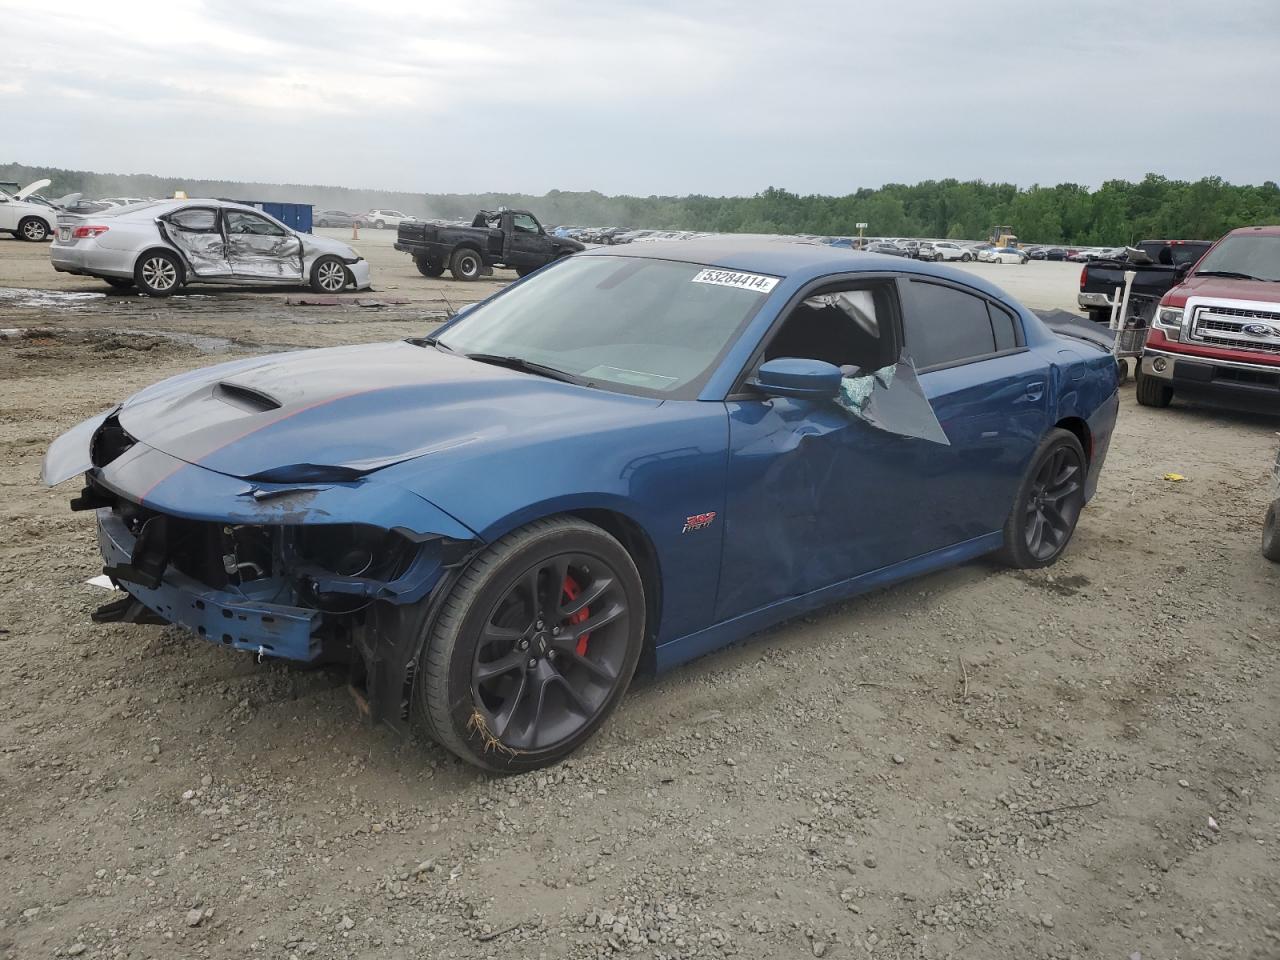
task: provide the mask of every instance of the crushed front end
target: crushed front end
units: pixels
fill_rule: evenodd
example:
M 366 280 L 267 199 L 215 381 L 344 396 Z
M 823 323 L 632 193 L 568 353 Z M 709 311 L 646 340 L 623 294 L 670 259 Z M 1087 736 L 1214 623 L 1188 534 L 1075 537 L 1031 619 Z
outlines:
M 51 447 L 45 463 L 45 481 L 53 485 L 83 467 L 84 487 L 71 502 L 72 510 L 94 510 L 104 573 L 123 594 L 94 613 L 98 622 L 172 623 L 209 642 L 256 655 L 312 663 L 350 663 L 355 687 L 364 692 L 371 716 L 393 721 L 406 719 L 407 687 L 412 680 L 417 649 L 400 626 L 401 608 L 414 608 L 449 580 L 450 572 L 466 561 L 477 546 L 469 531 L 427 502 L 396 486 L 340 472 L 314 468 L 308 481 L 262 482 L 227 476 L 173 458 L 130 437 L 113 410 L 72 430 Z

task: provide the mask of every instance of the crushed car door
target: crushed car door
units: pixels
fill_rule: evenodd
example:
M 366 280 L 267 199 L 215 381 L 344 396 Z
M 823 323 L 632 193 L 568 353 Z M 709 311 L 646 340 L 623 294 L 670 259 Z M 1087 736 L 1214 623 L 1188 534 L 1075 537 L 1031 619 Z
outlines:
M 715 616 L 719 621 L 919 555 L 939 546 L 936 533 L 924 519 L 935 485 L 947 483 L 948 446 L 909 366 L 901 364 L 897 290 L 892 278 L 810 288 L 781 318 L 750 365 L 743 381 L 749 381 L 762 362 L 782 357 L 825 360 L 848 374 L 840 399 L 816 400 L 766 397 L 744 388 L 727 401 L 730 424 L 730 450 L 723 559 Z M 896 411 L 887 404 L 877 418 L 868 406 L 878 393 L 894 393 Z
M 294 233 L 264 216 L 244 210 L 226 209 L 224 213 L 226 225 L 229 257 L 233 276 L 250 280 L 301 281 L 303 276 L 302 263 L 302 242 Z
M 529 267 L 540 266 L 546 262 L 548 257 L 548 243 L 538 223 L 530 214 L 518 213 L 511 216 L 510 229 L 506 231 L 505 238 L 507 248 L 504 252 L 504 261 L 508 267 Z
M 179 251 L 193 274 L 202 278 L 228 276 L 231 272 L 227 254 L 227 244 L 221 227 L 218 209 L 210 207 L 184 207 L 159 218 L 157 222 L 165 236 Z

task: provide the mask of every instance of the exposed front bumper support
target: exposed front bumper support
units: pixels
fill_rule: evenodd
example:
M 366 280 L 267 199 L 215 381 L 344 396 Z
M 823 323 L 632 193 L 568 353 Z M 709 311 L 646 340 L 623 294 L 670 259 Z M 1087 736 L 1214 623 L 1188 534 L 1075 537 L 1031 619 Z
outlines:
M 320 656 L 321 644 L 318 634 L 322 619 L 321 611 L 275 604 L 230 592 L 214 590 L 174 569 L 170 565 L 155 588 L 121 580 L 122 584 L 129 594 L 165 620 L 181 626 L 211 642 L 268 656 L 310 662 Z M 97 511 L 99 547 L 107 567 L 128 567 L 136 540 L 122 520 L 107 509 Z

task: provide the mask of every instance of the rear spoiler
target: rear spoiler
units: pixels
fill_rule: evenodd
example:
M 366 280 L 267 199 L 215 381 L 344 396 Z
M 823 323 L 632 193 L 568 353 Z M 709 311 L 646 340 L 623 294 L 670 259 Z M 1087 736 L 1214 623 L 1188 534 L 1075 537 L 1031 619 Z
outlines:
M 1033 311 L 1055 334 L 1076 340 L 1085 341 L 1107 353 L 1113 349 L 1116 333 L 1107 326 L 1088 319 L 1080 315 L 1057 309 L 1046 311 Z

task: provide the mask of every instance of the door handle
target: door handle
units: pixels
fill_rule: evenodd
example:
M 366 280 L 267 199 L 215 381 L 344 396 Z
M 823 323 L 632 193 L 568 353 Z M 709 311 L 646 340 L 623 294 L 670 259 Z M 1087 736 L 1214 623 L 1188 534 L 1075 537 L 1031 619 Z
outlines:
M 1039 381 L 1026 384 L 1024 398 L 1031 401 L 1039 401 L 1043 395 L 1044 389 L 1044 381 Z

